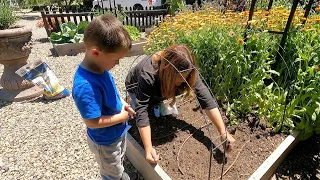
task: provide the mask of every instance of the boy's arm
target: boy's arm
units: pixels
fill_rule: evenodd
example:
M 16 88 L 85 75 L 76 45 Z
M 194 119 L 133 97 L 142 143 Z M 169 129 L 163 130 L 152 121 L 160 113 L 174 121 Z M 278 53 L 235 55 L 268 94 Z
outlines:
M 128 114 L 124 105 L 122 105 L 122 109 L 121 109 L 120 113 L 114 115 L 106 116 L 101 114 L 102 110 L 102 95 L 99 89 L 92 84 L 88 83 L 85 83 L 74 87 L 73 92 L 73 97 L 79 111 L 82 117 L 84 122 L 87 126 L 89 128 L 102 128 L 112 126 L 126 121 L 129 119 Z
M 87 126 L 87 127 L 92 128 L 102 128 L 111 126 L 124 122 L 128 120 L 128 112 L 123 108 L 121 112 L 118 114 L 117 114 L 110 116 L 105 116 L 103 115 L 98 118 L 92 119 L 86 119 L 84 118 L 83 120 Z

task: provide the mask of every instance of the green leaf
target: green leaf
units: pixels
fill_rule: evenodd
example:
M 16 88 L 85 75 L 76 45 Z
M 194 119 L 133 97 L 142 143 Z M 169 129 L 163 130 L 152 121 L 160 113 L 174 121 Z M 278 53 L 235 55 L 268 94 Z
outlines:
M 179 2 L 177 2 L 178 8 L 181 10 L 185 9 L 184 8 L 183 3 Z
M 85 29 L 88 27 L 88 22 L 85 21 L 81 21 L 78 26 L 76 32 L 78 34 L 84 34 Z
M 139 31 L 135 26 L 130 26 L 126 25 L 124 26 L 127 31 L 128 32 L 130 36 L 133 41 L 136 41 L 140 39 L 141 35 Z
M 273 84 L 275 83 L 271 83 L 268 87 L 267 85 L 267 89 L 269 89 L 269 90 L 273 88 Z
M 257 98 L 261 98 L 261 95 L 259 93 L 255 93 L 255 97 Z
M 84 35 L 82 34 L 76 34 L 73 39 L 69 40 L 74 43 L 79 43 L 83 41 Z
M 314 112 L 311 117 L 312 121 L 316 121 L 317 117 L 317 113 L 315 112 Z
M 56 32 L 52 32 L 49 39 L 50 39 L 50 41 L 54 44 L 60 44 L 67 43 L 68 41 L 68 39 L 62 36 L 61 37 L 61 32 L 57 33 Z
M 77 25 L 73 22 L 66 22 L 68 23 L 64 23 L 60 25 L 60 27 L 62 34 L 69 33 L 69 31 L 73 31 L 71 30 L 75 31 L 77 29 Z
M 272 74 L 277 74 L 275 75 L 280 76 L 280 73 L 274 70 L 268 70 L 267 72 L 271 73 Z

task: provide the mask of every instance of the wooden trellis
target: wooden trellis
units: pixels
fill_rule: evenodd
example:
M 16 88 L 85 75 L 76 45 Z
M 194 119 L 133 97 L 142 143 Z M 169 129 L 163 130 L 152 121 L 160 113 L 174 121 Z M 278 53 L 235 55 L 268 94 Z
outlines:
M 276 58 L 276 62 L 278 62 L 284 54 L 284 48 L 288 34 L 290 26 L 291 26 L 293 19 L 295 13 L 299 2 L 299 0 L 293 0 L 293 2 L 289 16 L 285 27 L 284 31 L 278 32 L 280 31 L 267 31 L 270 33 L 278 34 L 282 34 L 282 37 L 279 45 L 278 52 Z M 247 23 L 246 30 L 244 34 L 244 39 L 245 43 L 247 40 L 247 35 L 248 31 L 251 27 L 249 23 L 249 21 L 251 21 L 254 14 L 254 9 L 257 2 L 257 0 L 252 0 L 250 9 L 249 14 L 248 22 Z M 310 13 L 311 8 L 313 3 L 314 3 L 314 0 L 309 0 L 309 1 L 306 7 L 304 17 L 305 18 L 302 23 L 303 24 L 305 24 L 307 18 Z M 270 0 L 268 6 L 267 11 L 271 10 L 273 4 L 273 0 Z

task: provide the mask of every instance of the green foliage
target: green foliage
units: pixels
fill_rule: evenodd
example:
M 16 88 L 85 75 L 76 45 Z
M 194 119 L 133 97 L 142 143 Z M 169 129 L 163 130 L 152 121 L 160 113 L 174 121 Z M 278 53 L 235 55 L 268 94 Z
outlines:
M 57 3 L 59 7 L 60 6 L 64 6 L 77 5 L 82 4 L 83 1 L 81 0 L 49 0 L 53 3 Z
M 121 11 L 117 9 L 116 8 L 116 12 L 112 11 L 104 11 L 92 8 L 92 12 L 96 13 L 95 14 L 95 16 L 99 16 L 105 14 L 110 14 L 116 16 L 119 21 L 122 22 L 124 21 L 124 19 L 126 16 L 125 12 Z
M 86 27 L 87 29 L 88 23 L 89 22 L 81 21 L 78 26 L 72 22 L 64 23 L 60 25 L 60 27 L 61 31 L 57 33 L 53 32 L 50 36 L 50 41 L 54 44 L 73 43 L 78 43 L 83 41 L 84 35 L 84 31 Z
M 179 10 L 183 10 L 184 8 L 184 1 L 182 0 L 167 0 L 166 3 L 167 4 L 169 4 L 170 8 L 170 15 L 174 16 L 176 11 Z
M 16 0 L 16 1 L 19 5 L 21 7 L 28 7 L 42 5 L 46 5 L 51 4 L 51 0 Z
M 125 28 L 128 32 L 130 36 L 133 41 L 136 41 L 140 39 L 141 35 L 138 29 L 134 26 L 125 25 L 124 28 L 125 26 Z
M 245 29 L 248 12 L 236 14 L 228 11 L 225 15 L 209 10 L 203 10 L 198 12 L 177 14 L 174 18 L 169 18 L 150 34 L 145 50 L 150 53 L 162 50 L 171 45 L 180 43 L 188 45 L 195 54 L 201 73 L 219 100 L 227 110 L 231 123 L 235 123 L 240 119 L 251 113 L 268 122 L 268 126 L 273 128 L 275 132 L 283 131 L 290 132 L 294 130 L 300 130 L 303 139 L 310 137 L 314 133 L 320 134 L 320 29 L 320 16 L 315 14 L 310 16 L 304 26 L 299 22 L 303 20 L 303 11 L 297 10 L 298 14 L 295 16 L 294 23 L 290 30 L 284 50 L 285 55 L 276 61 L 281 36 L 268 33 L 264 30 L 276 30 L 281 28 L 288 15 L 288 11 L 281 8 L 276 8 L 270 13 L 259 11 L 255 13 L 260 18 L 250 22 L 252 28 L 248 33 L 248 38 L 245 43 L 242 39 Z
M 3 5 L 5 4 L 0 3 L 0 30 L 7 29 L 17 21 L 17 17 L 14 15 L 12 9 L 7 5 Z

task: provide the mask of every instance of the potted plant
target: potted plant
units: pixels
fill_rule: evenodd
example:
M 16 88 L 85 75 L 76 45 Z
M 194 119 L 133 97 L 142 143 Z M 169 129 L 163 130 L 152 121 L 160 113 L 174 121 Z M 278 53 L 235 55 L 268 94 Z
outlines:
M 42 93 L 42 90 L 22 78 L 14 72 L 24 65 L 27 64 L 27 60 L 31 51 L 31 46 L 30 42 L 32 34 L 32 29 L 19 26 L 14 26 L 15 22 L 17 21 L 17 17 L 13 13 L 12 9 L 1 2 L 0 7 L 0 64 L 4 65 L 3 73 L 0 80 L 0 84 L 2 88 L 0 90 L 0 99 L 11 101 L 18 101 L 36 97 Z

